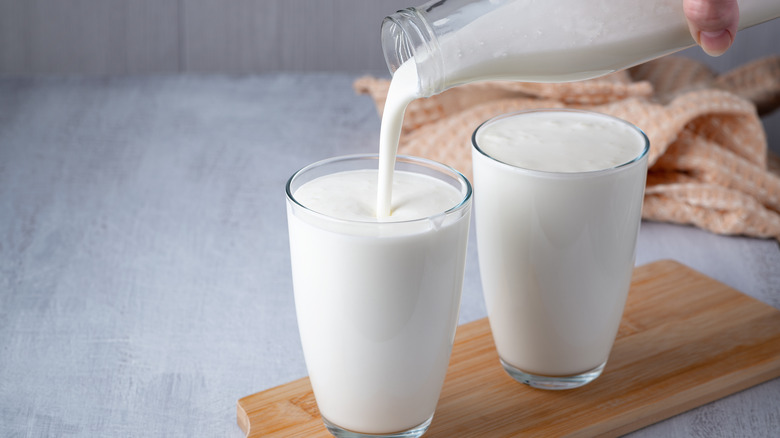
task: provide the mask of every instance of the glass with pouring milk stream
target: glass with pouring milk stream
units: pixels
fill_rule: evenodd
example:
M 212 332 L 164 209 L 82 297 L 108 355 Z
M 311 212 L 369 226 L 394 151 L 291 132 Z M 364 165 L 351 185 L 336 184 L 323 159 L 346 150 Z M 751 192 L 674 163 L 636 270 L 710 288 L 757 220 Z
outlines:
M 425 433 L 432 419 L 450 358 L 458 318 L 472 200 L 472 187 L 463 175 L 447 166 L 420 158 L 398 157 L 393 178 L 391 214 L 378 219 L 376 211 L 378 157 L 369 155 L 334 158 L 313 164 L 296 172 L 287 183 L 287 210 L 296 312 L 305 359 L 316 401 L 326 427 L 336 437 L 381 436 L 416 437 Z
M 472 140 L 476 232 L 481 276 L 489 321 L 501 363 L 512 378 L 534 387 L 546 389 L 569 389 L 585 385 L 598 377 L 604 368 L 618 329 L 631 280 L 647 169 L 648 139 L 639 129 L 624 121 L 602 114 L 572 110 L 536 110 L 499 116 L 484 123 L 474 132 Z

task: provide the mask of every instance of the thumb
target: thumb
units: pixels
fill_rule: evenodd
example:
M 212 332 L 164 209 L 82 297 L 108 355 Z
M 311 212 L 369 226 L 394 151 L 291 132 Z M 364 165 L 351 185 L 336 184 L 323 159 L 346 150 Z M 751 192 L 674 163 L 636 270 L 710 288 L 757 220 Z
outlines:
M 702 48 L 706 53 L 712 56 L 718 56 L 722 54 L 732 45 L 738 28 L 739 18 L 739 12 L 737 0 L 683 0 L 684 11 L 692 37 Z

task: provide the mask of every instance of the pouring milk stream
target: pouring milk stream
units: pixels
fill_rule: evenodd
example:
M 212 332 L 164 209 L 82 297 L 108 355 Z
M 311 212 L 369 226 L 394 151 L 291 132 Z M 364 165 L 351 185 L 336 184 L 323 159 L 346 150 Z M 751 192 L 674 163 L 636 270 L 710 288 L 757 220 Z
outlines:
M 391 191 L 395 158 L 405 109 L 413 99 L 434 95 L 459 84 L 488 80 L 511 80 L 535 82 L 561 82 L 590 79 L 633 66 L 695 45 L 684 16 L 682 0 L 435 0 L 415 8 L 404 9 L 386 18 L 382 26 L 382 46 L 389 69 L 394 72 L 382 117 L 376 215 L 381 218 L 391 215 Z M 780 17 L 780 0 L 741 0 L 739 30 Z

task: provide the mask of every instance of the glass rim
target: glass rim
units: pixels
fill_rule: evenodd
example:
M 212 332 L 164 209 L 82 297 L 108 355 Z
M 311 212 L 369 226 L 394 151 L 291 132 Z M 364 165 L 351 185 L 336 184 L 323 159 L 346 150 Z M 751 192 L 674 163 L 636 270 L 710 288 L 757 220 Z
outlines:
M 441 174 L 449 176 L 460 183 L 461 187 L 459 191 L 462 195 L 460 201 L 446 210 L 430 215 L 414 219 L 398 220 L 358 220 L 338 218 L 319 212 L 308 207 L 297 200 L 291 191 L 291 186 L 296 179 L 303 174 L 314 169 L 339 162 L 369 160 L 376 160 L 378 169 L 379 154 L 375 153 L 357 154 L 345 155 L 328 158 L 311 163 L 294 172 L 285 185 L 285 190 L 287 201 L 309 213 L 333 222 L 349 223 L 359 225 L 382 226 L 417 223 L 431 220 L 440 217 L 450 215 L 462 210 L 468 206 L 473 196 L 473 187 L 469 180 L 458 170 L 450 166 L 437 161 L 421 157 L 402 155 L 396 155 L 396 163 L 400 162 L 425 167 Z
M 611 173 L 635 166 L 648 156 L 650 148 L 649 138 L 643 130 L 635 125 L 623 119 L 607 114 L 589 110 L 566 108 L 539 108 L 510 112 L 493 117 L 481 123 L 474 131 L 471 138 L 472 147 L 483 156 L 500 164 L 522 172 L 541 176 L 565 178 L 589 177 Z M 601 169 L 570 172 L 541 170 L 524 167 L 508 163 L 492 156 L 481 149 L 477 141 L 477 136 L 481 129 L 492 123 L 505 119 L 535 113 L 557 113 L 576 113 L 611 119 L 629 127 L 639 135 L 643 143 L 642 150 L 633 158 L 617 165 Z

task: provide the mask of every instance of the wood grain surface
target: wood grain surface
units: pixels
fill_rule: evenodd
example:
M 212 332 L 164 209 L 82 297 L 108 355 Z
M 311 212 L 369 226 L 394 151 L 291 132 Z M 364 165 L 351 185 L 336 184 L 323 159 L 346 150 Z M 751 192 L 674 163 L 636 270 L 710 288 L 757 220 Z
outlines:
M 581 388 L 565 391 L 536 390 L 514 381 L 501 369 L 486 318 L 459 326 L 447 376 L 433 422 L 426 437 L 472 436 L 616 436 L 624 434 L 765 381 L 780 376 L 780 311 L 758 301 L 676 262 L 658 261 L 635 269 L 631 290 L 616 342 L 603 376 Z M 237 407 L 238 424 L 248 437 L 269 436 L 329 436 L 322 424 L 307 377 L 239 399 Z

